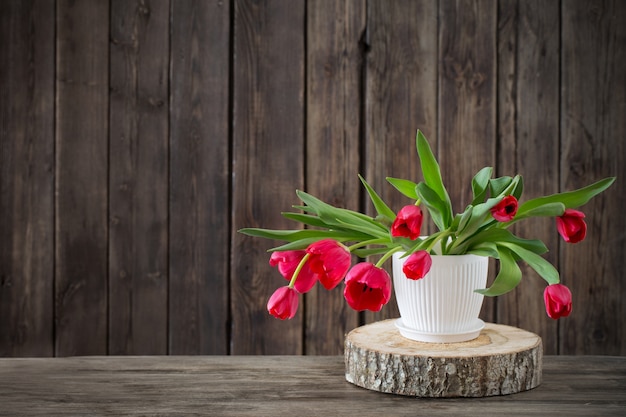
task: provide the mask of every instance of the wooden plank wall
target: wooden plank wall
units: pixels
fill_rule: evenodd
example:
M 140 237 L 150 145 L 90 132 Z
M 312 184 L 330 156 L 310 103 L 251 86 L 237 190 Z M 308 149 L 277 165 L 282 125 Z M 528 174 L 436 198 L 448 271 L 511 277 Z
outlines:
M 524 281 L 513 293 L 485 302 L 483 319 L 522 327 L 542 335 L 546 354 L 626 354 L 626 285 L 622 278 L 626 263 L 626 227 L 624 182 L 626 175 L 626 3 L 618 0 L 456 0 L 345 0 L 120 1 L 0 1 L 0 356 L 55 356 L 107 354 L 341 354 L 344 333 L 360 324 L 398 315 L 392 302 L 379 313 L 358 314 L 346 307 L 340 290 L 315 289 L 303 299 L 297 317 L 285 323 L 271 318 L 265 310 L 266 298 L 285 281 L 268 265 L 268 241 L 251 239 L 235 233 L 240 227 L 290 227 L 279 213 L 298 203 L 294 191 L 302 188 L 336 205 L 370 211 L 356 175 L 361 172 L 396 210 L 406 201 L 383 181 L 385 176 L 419 179 L 414 144 L 415 130 L 422 129 L 433 143 L 457 211 L 469 201 L 469 179 L 480 167 L 491 164 L 499 175 L 523 173 L 528 198 L 584 185 L 613 174 L 619 182 L 584 208 L 590 229 L 585 242 L 566 246 L 557 234 L 552 218 L 518 226 L 520 235 L 542 238 L 551 249 L 548 259 L 560 268 L 563 281 L 575 292 L 573 316 L 557 322 L 546 317 L 542 301 L 543 281 L 526 268 Z

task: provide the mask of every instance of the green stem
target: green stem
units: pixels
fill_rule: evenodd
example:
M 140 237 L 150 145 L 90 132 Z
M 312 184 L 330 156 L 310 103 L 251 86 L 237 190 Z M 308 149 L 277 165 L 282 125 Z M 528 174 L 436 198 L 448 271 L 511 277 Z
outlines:
M 429 253 L 431 253 L 431 251 L 438 242 L 442 240 L 443 237 L 446 237 L 450 234 L 447 228 L 445 231 L 442 231 L 436 234 L 437 236 L 429 245 L 425 250 Z M 444 254 L 444 246 L 442 242 L 442 254 Z
M 503 229 L 508 229 L 510 226 L 518 221 L 524 219 L 522 218 L 518 219 L 514 218 L 510 221 L 506 222 L 498 222 L 498 224 L 494 227 L 497 227 Z
M 451 232 L 447 232 L 449 233 L 445 233 L 442 237 L 441 248 L 441 254 L 443 255 L 447 255 L 453 246 L 455 242 L 455 240 L 449 238 L 449 237 L 454 235 L 455 234 Z M 446 244 L 446 243 L 449 239 L 450 241 L 450 242 Z
M 383 244 L 388 243 L 388 239 L 376 238 L 377 239 L 372 239 L 357 243 L 353 245 L 348 247 L 348 251 L 351 252 L 355 249 L 366 246 L 372 244 Z
M 375 265 L 376 267 L 380 268 L 393 254 L 394 253 L 402 250 L 402 247 L 396 247 L 386 252 L 381 258 Z
M 293 288 L 295 284 L 297 278 L 301 270 L 309 259 L 310 255 L 308 252 L 302 259 L 298 265 L 288 285 L 289 288 Z

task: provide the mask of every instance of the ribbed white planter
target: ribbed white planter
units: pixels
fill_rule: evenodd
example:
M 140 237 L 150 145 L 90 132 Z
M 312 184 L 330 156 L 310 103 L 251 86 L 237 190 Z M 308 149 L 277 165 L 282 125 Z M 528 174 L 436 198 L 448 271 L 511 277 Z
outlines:
M 484 297 L 473 290 L 486 288 L 488 265 L 488 257 L 473 255 L 432 255 L 432 267 L 426 276 L 418 280 L 407 279 L 401 269 L 406 258 L 401 259 L 402 253 L 394 253 L 393 258 L 393 279 L 395 293 L 401 317 L 395 322 L 402 336 L 417 341 L 435 343 L 450 343 L 467 341 L 478 337 L 485 323 L 478 318 Z

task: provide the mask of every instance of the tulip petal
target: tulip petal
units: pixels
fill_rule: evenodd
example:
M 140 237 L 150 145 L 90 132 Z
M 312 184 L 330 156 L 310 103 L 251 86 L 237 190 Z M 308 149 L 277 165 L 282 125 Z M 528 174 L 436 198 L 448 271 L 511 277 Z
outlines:
M 391 279 L 385 270 L 367 262 L 357 264 L 348 273 L 345 280 L 344 296 L 349 306 L 355 310 L 360 311 L 365 310 L 378 311 L 389 301 L 391 294 Z
M 309 245 L 306 251 L 310 256 L 309 264 L 312 271 L 316 274 L 320 282 L 326 289 L 330 290 L 336 287 L 346 275 L 351 265 L 351 255 L 349 251 L 343 244 L 331 239 L 324 239 Z
M 289 282 L 292 278 L 294 273 L 302 259 L 306 255 L 306 251 L 302 250 L 298 250 L 294 251 L 276 251 L 272 253 L 269 262 L 271 266 L 277 267 L 282 276 Z M 307 293 L 314 286 L 318 279 L 318 276 L 312 271 L 308 262 L 306 263 L 301 270 L 296 280 L 294 287 L 300 293 Z
M 275 317 L 282 320 L 286 319 L 290 319 L 294 317 L 297 311 L 299 300 L 298 292 L 293 288 L 286 286 L 278 288 L 272 295 L 268 301 L 267 306 L 268 312 Z
M 421 250 L 410 255 L 406 260 L 403 265 L 403 272 L 407 278 L 414 280 L 420 279 L 424 277 L 429 271 L 432 265 L 432 259 L 430 255 L 427 251 Z
M 544 291 L 544 299 L 547 315 L 553 319 L 558 319 L 562 317 L 566 317 L 570 315 L 572 308 L 572 295 L 569 289 L 564 284 L 551 284 Z
M 406 237 L 412 240 L 416 239 L 420 236 L 420 232 L 423 219 L 423 215 L 419 206 L 413 205 L 406 205 L 398 213 L 391 227 L 391 234 L 395 237 Z
M 498 204 L 491 209 L 492 216 L 499 222 L 507 222 L 513 220 L 517 212 L 518 206 L 518 202 L 516 198 L 512 195 L 508 195 L 503 198 Z
M 563 215 L 556 218 L 558 232 L 567 243 L 577 243 L 585 239 L 587 226 L 584 220 L 585 216 L 583 212 L 572 209 L 566 209 Z

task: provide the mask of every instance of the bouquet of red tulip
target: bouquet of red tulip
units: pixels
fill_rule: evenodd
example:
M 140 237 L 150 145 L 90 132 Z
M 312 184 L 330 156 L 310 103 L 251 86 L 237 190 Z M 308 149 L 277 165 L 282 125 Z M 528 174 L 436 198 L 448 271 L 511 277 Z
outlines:
M 396 252 L 404 251 L 406 259 L 402 270 L 409 279 L 423 279 L 431 268 L 431 254 L 448 255 L 474 254 L 499 259 L 500 270 L 490 288 L 475 290 L 486 296 L 501 295 L 515 288 L 521 280 L 521 270 L 516 262 L 524 261 L 547 282 L 544 297 L 547 314 L 554 319 L 570 315 L 571 309 L 571 291 L 560 283 L 558 270 L 541 256 L 549 250 L 540 240 L 520 238 L 508 230 L 511 225 L 532 217 L 555 217 L 557 230 L 566 242 L 574 243 L 582 241 L 586 234 L 585 214 L 575 209 L 606 189 L 615 181 L 614 177 L 604 179 L 581 189 L 533 199 L 520 203 L 523 187 L 522 176 L 492 178 L 493 170 L 490 166 L 482 169 L 471 180 L 473 200 L 462 213 L 454 214 L 448 193 L 443 183 L 439 166 L 424 135 L 418 130 L 416 144 L 424 181 L 417 183 L 405 179 L 387 178 L 388 182 L 415 203 L 403 207 L 396 214 L 363 178 L 359 176 L 377 212 L 376 217 L 330 205 L 305 192 L 295 191 L 304 204 L 292 207 L 299 211 L 283 213 L 284 217 L 309 227 L 305 229 L 281 230 L 246 228 L 239 231 L 247 235 L 285 241 L 283 245 L 271 249 L 270 265 L 275 266 L 288 282 L 271 296 L 267 305 L 269 313 L 280 319 L 292 318 L 296 313 L 300 294 L 306 293 L 318 282 L 330 291 L 344 280 L 344 296 L 349 306 L 356 310 L 378 311 L 389 301 L 391 294 L 391 278 L 381 266 Z M 426 237 L 421 237 L 422 207 L 427 210 L 438 231 Z M 374 255 L 382 255 L 376 263 L 360 262 L 351 267 L 353 254 L 362 259 Z

